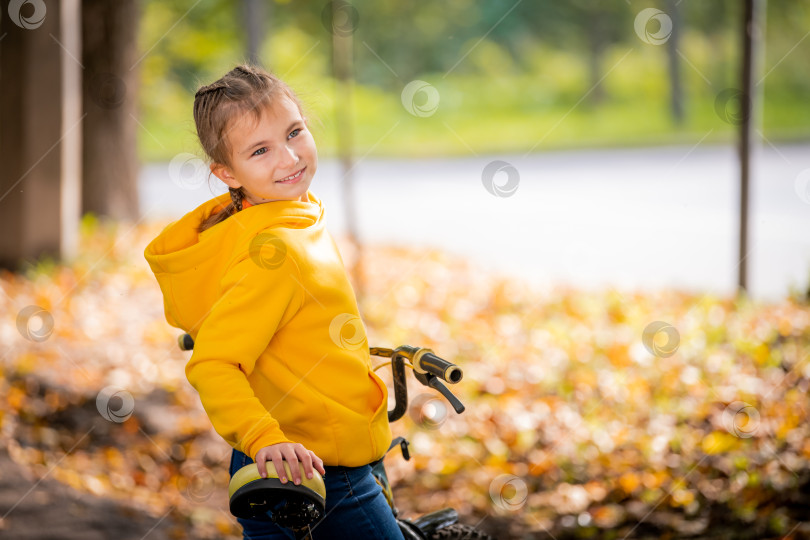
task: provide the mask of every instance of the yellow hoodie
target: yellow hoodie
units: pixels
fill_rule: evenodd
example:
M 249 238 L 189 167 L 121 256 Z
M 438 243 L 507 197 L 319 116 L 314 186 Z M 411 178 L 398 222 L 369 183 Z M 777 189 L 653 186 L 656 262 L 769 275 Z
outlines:
M 355 297 L 336 244 L 324 225 L 324 207 L 311 191 L 307 191 L 308 201 L 274 201 L 247 207 L 200 234 L 195 231 L 201 221 L 230 202 L 229 193 L 213 198 L 166 227 L 146 248 L 144 254 L 163 292 L 165 316 L 169 324 L 190 333 L 196 344 L 185 371 L 216 431 L 232 446 L 254 459 L 260 448 L 282 442 L 299 442 L 329 465 L 358 466 L 372 462 L 385 454 L 392 437 L 387 417 L 388 387 L 371 369 L 369 347 Z

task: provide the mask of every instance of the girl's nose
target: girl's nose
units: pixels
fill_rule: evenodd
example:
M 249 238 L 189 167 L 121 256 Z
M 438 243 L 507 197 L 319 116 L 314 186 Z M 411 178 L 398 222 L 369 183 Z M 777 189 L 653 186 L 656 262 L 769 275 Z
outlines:
M 281 153 L 280 160 L 282 166 L 289 166 L 293 165 L 299 161 L 299 159 L 294 149 L 289 146 L 285 146 L 285 151 Z

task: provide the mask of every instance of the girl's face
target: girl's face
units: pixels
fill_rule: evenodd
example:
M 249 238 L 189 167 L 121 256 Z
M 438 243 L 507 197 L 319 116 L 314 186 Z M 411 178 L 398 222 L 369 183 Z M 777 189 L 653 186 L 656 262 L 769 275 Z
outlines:
M 244 114 L 229 125 L 226 135 L 230 143 L 232 167 L 215 163 L 211 165 L 211 171 L 231 188 L 244 187 L 245 196 L 251 204 L 280 200 L 298 200 L 308 203 L 307 192 L 317 168 L 317 150 L 305 119 L 301 115 L 296 105 L 286 96 L 282 95 L 262 111 L 260 120 L 254 125 L 251 114 Z

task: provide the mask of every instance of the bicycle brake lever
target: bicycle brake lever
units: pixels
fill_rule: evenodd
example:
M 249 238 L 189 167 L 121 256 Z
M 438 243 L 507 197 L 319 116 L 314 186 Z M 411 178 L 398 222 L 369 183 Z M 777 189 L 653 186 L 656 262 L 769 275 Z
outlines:
M 454 395 L 439 379 L 439 378 L 428 374 L 428 385 L 437 390 L 450 402 L 457 414 L 461 413 L 465 410 L 465 406 Z
M 410 460 L 410 456 L 408 447 L 410 443 L 408 440 L 403 437 L 399 436 L 394 439 L 386 452 L 386 456 L 394 447 L 399 446 L 401 450 L 404 460 Z
M 403 456 L 403 457 L 406 461 L 411 459 L 410 458 L 409 450 L 408 448 L 409 442 L 403 438 L 401 442 L 400 443 L 401 452 Z

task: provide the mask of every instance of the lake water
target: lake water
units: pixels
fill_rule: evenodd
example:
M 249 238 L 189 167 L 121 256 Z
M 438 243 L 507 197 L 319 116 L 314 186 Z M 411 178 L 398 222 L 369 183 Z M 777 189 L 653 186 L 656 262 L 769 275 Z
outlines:
M 434 247 L 467 257 L 483 267 L 517 275 L 543 287 L 562 281 L 581 287 L 613 286 L 620 289 L 672 287 L 724 295 L 735 291 L 737 275 L 739 170 L 734 146 L 687 146 L 638 149 L 562 151 L 531 155 L 478 156 L 474 158 L 402 160 L 363 159 L 354 167 L 357 219 L 360 237 L 368 243 L 388 243 Z M 748 264 L 751 295 L 762 300 L 784 297 L 792 285 L 805 291 L 810 283 L 810 143 L 771 147 L 768 143 L 755 154 L 751 202 Z M 145 164 L 139 177 L 141 210 L 147 220 L 173 220 L 227 188 L 213 176 L 210 189 L 204 178 L 205 170 L 186 165 L 179 177 L 175 163 Z M 326 204 L 328 229 L 336 235 L 346 231 L 346 216 L 340 183 L 342 174 L 338 161 L 321 159 L 311 189 Z M 493 184 L 505 188 L 516 179 L 518 188 L 509 196 L 495 196 L 485 188 L 482 176 L 486 166 L 495 159 L 508 163 L 518 174 L 510 178 L 505 170 L 495 174 Z

